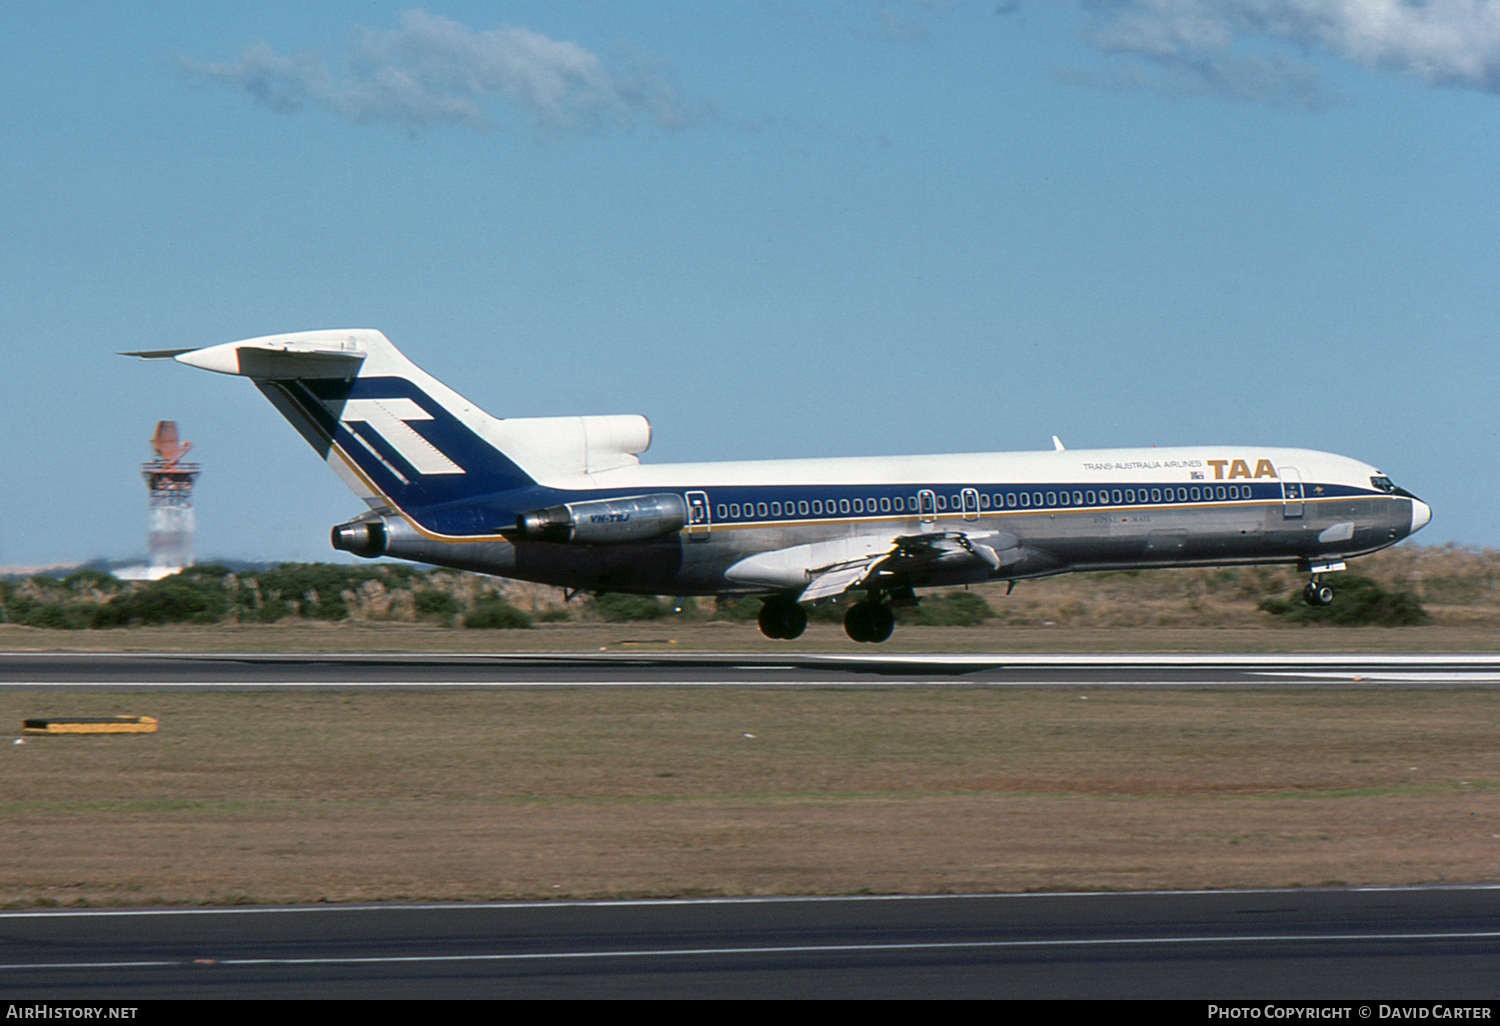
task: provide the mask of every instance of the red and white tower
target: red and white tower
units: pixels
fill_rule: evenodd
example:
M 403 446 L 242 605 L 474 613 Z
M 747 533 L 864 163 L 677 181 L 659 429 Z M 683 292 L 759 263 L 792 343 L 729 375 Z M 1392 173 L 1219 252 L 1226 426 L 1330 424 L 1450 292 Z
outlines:
M 158 579 L 194 565 L 193 540 L 195 521 L 192 494 L 194 482 L 200 471 L 197 464 L 183 462 L 193 443 L 180 441 L 176 423 L 162 420 L 150 442 L 158 458 L 142 465 L 142 473 L 150 491 L 150 521 L 149 536 L 150 564 L 147 575 L 150 579 Z

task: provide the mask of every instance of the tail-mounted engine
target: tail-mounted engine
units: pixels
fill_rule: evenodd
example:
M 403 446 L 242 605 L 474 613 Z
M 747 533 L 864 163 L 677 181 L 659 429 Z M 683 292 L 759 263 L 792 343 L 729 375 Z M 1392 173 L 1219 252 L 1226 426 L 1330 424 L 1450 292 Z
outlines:
M 589 544 L 616 544 L 640 541 L 675 533 L 687 523 L 687 508 L 682 495 L 663 493 L 651 495 L 573 503 L 527 512 L 517 517 L 515 533 L 525 540 Z
M 388 546 L 388 533 L 386 521 L 378 519 L 341 524 L 332 528 L 331 541 L 333 549 L 346 551 L 358 556 L 371 557 L 385 554 Z

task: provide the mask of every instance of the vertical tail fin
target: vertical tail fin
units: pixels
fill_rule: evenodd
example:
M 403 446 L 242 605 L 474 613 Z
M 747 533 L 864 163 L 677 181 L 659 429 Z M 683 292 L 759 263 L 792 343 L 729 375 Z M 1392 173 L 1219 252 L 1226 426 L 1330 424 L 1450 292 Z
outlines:
M 356 494 L 375 510 L 416 512 L 473 496 L 510 490 L 534 483 L 532 478 L 484 436 L 490 417 L 412 364 L 379 331 L 357 329 L 287 334 L 241 341 L 175 354 L 177 362 L 209 370 L 249 377 Z
M 417 367 L 377 330 L 353 329 L 306 332 L 263 337 L 193 350 L 171 350 L 125 354 L 154 359 L 168 358 L 202 369 L 248 377 L 356 493 L 375 511 L 401 513 L 422 522 L 424 510 L 452 509 L 463 500 L 529 487 L 541 481 L 565 487 L 586 487 L 588 474 L 635 463 L 650 441 L 650 425 L 641 417 L 494 418 Z M 487 534 L 495 527 L 449 514 L 426 526 L 442 534 Z

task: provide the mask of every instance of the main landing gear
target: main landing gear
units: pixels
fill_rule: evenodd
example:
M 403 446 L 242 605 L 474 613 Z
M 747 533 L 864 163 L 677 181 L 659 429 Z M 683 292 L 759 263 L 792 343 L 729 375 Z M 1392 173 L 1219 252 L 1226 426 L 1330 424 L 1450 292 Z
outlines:
M 844 624 L 846 632 L 851 639 L 857 642 L 879 643 L 888 639 L 892 634 L 895 618 L 889 606 L 881 602 L 867 599 L 850 606 L 845 613 Z
M 866 599 L 850 606 L 845 612 L 844 623 L 846 632 L 853 641 L 875 643 L 886 641 L 893 632 L 895 618 L 888 603 L 872 599 Z M 760 631 L 767 637 L 780 640 L 792 640 L 802 635 L 807 625 L 807 613 L 795 600 L 787 596 L 773 596 L 765 599 L 758 617 Z
M 791 640 L 797 638 L 804 632 L 807 622 L 807 613 L 794 599 L 784 596 L 773 596 L 765 599 L 758 617 L 758 625 L 763 634 L 770 638 L 781 640 Z

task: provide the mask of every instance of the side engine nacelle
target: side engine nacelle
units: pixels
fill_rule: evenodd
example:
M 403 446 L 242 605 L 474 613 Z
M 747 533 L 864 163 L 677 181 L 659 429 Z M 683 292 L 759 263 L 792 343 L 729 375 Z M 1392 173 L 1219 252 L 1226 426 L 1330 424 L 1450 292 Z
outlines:
M 663 493 L 650 495 L 572 503 L 524 513 L 517 517 L 516 533 L 525 540 L 583 544 L 616 544 L 641 541 L 675 533 L 687 523 L 686 503 L 680 494 Z

